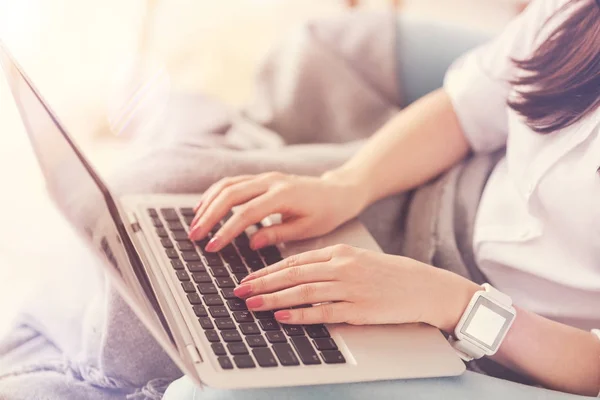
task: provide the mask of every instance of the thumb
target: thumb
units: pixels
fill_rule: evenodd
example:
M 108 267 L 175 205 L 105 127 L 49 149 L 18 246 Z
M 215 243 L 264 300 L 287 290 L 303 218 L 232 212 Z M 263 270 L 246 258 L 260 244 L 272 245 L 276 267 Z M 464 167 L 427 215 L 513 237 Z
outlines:
M 301 219 L 291 221 L 262 228 L 253 235 L 250 242 L 250 246 L 254 249 L 259 249 L 267 246 L 289 241 L 304 239 L 311 236 L 307 230 L 309 221 Z

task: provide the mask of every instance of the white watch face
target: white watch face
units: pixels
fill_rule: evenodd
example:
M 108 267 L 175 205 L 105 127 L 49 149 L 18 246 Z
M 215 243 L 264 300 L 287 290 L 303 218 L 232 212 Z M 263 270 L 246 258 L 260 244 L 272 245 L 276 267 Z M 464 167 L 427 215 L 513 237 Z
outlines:
M 486 298 L 481 296 L 477 300 L 467 318 L 460 331 L 463 335 L 479 344 L 485 348 L 494 351 L 498 346 L 501 339 L 507 331 L 514 316 L 512 312 L 503 308 Z

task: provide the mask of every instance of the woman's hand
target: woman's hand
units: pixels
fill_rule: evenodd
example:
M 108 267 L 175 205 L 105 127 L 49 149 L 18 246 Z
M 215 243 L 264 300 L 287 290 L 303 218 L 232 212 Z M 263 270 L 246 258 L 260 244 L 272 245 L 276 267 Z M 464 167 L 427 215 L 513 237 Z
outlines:
M 255 311 L 276 309 L 275 318 L 285 324 L 346 323 L 354 324 L 387 324 L 424 322 L 450 332 L 454 329 L 474 292 L 481 289 L 478 285 L 450 272 L 429 266 L 408 258 L 383 254 L 343 245 L 339 245 L 293 256 L 249 275 L 234 292 L 238 297 L 245 298 L 249 309 Z M 312 307 L 291 309 L 287 308 L 306 304 L 318 304 Z
M 251 247 L 255 249 L 282 242 L 310 238 L 330 232 L 343 223 L 358 215 L 365 205 L 357 188 L 340 180 L 314 177 L 297 176 L 278 173 L 267 173 L 262 175 L 225 178 L 211 187 L 205 192 L 196 208 L 196 215 L 190 229 L 190 239 L 199 240 L 207 236 L 211 230 L 232 208 L 237 206 L 236 212 L 216 233 L 206 247 L 206 251 L 218 251 L 231 241 L 248 227 L 273 214 L 282 214 L 282 224 L 263 228 L 252 236 Z

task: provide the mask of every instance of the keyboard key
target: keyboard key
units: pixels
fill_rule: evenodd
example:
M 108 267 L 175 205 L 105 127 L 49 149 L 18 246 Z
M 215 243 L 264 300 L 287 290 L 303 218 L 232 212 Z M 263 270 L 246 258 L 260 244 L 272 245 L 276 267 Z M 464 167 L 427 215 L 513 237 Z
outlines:
M 236 256 L 237 254 L 237 252 L 235 248 L 232 244 L 227 244 L 220 252 L 223 258 L 226 258 L 232 256 Z
M 149 208 L 148 210 L 147 208 L 148 215 L 151 217 L 157 217 L 158 215 L 157 210 L 153 208 Z
M 257 311 L 253 313 L 257 319 L 272 319 L 274 315 L 272 311 Z
M 258 321 L 261 327 L 264 331 L 270 331 L 279 330 L 279 326 L 275 319 L 263 319 Z
M 311 344 L 308 338 L 304 337 L 292 337 L 291 341 L 299 355 L 303 363 L 306 365 L 322 364 L 317 354 Z
M 259 251 L 267 265 L 271 265 L 276 263 L 282 260 L 282 257 L 278 249 L 274 246 L 269 246 Z
M 169 236 L 168 232 L 165 228 L 161 227 L 157 228 L 156 227 L 156 232 L 159 237 L 162 238 L 168 238 Z
M 222 293 L 223 298 L 228 299 L 234 299 L 238 297 L 233 293 L 233 288 L 225 288 L 221 290 L 221 295 Z
M 283 332 L 279 331 L 270 331 L 265 334 L 267 338 L 267 340 L 271 343 L 283 343 L 287 342 L 287 339 Z
M 204 250 L 206 246 L 210 240 L 212 238 L 208 237 L 205 237 L 203 238 L 196 241 L 195 240 L 195 244 L 203 250 Z
M 261 332 L 257 325 L 256 324 L 252 322 L 253 323 L 241 323 L 240 326 L 240 331 L 245 335 L 259 335 Z
M 217 318 L 219 319 L 215 319 L 215 323 L 216 327 L 220 330 L 225 330 L 234 329 L 236 328 L 236 324 L 234 322 L 231 318 Z
M 195 213 L 193 208 L 187 207 L 185 208 L 180 208 L 180 213 L 184 216 L 195 216 L 196 213 Z
M 266 347 L 267 345 L 266 341 L 265 340 L 262 336 L 256 335 L 246 336 L 246 342 L 247 340 L 249 346 L 253 348 L 258 347 Z
M 237 367 L 241 369 L 250 368 L 255 368 L 256 366 L 251 356 L 247 355 L 238 355 L 233 357 L 234 362 Z
M 194 250 L 195 248 L 194 244 L 191 241 L 187 240 L 179 240 L 181 241 L 177 241 L 177 246 L 180 251 L 185 251 Z
M 206 269 L 202 262 L 190 262 L 192 263 L 187 263 L 188 270 L 191 272 L 206 272 Z
M 236 274 L 239 273 L 244 273 L 248 274 L 248 270 L 246 266 L 242 263 L 238 264 L 231 264 L 230 262 L 229 267 L 232 273 Z
M 175 209 L 171 208 L 162 208 L 161 211 L 162 216 L 168 221 L 178 221 L 179 219 L 178 215 Z
M 181 283 L 183 290 L 187 293 L 195 293 L 196 291 L 195 285 L 191 282 L 187 281 L 188 282 L 183 282 Z
M 305 326 L 306 331 L 311 338 L 318 338 L 329 337 L 330 335 L 328 331 L 325 326 L 321 324 L 316 324 L 318 325 L 309 325 Z
M 179 270 L 175 272 L 178 278 L 181 282 L 185 281 L 189 281 L 190 279 L 186 271 L 184 270 Z
M 201 259 L 199 255 L 195 252 L 187 251 L 186 252 L 182 252 L 182 256 L 184 261 L 190 262 L 195 261 L 200 261 Z
M 225 307 L 223 306 L 211 306 L 213 307 L 208 307 L 208 309 L 210 313 L 213 318 L 224 318 L 229 317 L 229 313 Z
M 206 260 L 207 265 L 210 266 L 222 266 L 224 265 L 219 255 L 215 253 L 211 253 L 205 252 L 207 253 L 203 253 L 203 255 Z
M 332 350 L 337 350 L 338 348 L 333 339 L 329 338 L 317 338 L 313 340 L 313 342 L 316 348 L 321 351 Z
M 190 227 L 195 217 L 191 216 L 185 216 L 183 217 L 185 224 L 189 227 Z
M 169 257 L 171 259 L 179 259 L 179 255 L 177 251 L 175 249 L 171 248 L 165 250 L 167 257 Z
M 252 352 L 258 363 L 261 367 L 274 367 L 278 365 L 278 364 L 271 350 L 267 348 L 254 348 Z
M 179 258 L 175 259 L 172 259 L 171 261 L 172 267 L 176 270 L 182 270 L 184 269 L 184 265 Z
M 156 228 L 162 228 L 163 226 L 163 224 L 161 220 L 157 217 L 153 217 L 152 220 L 153 226 Z
M 222 369 L 228 370 L 233 369 L 233 365 L 230 360 L 229 357 L 225 356 L 220 356 L 222 357 L 218 357 L 218 361 Z
M 171 233 L 174 240 L 179 241 L 188 240 L 188 234 L 184 231 L 172 231 Z
M 202 328 L 206 330 L 213 329 L 214 329 L 213 323 L 209 317 L 201 317 L 198 319 Z
M 204 284 L 198 284 L 198 289 L 201 294 L 205 295 L 210 294 L 214 294 L 218 293 L 218 291 L 216 287 L 211 283 L 206 283 Z
M 229 277 L 218 277 L 220 278 L 215 278 L 216 283 L 219 288 L 233 288 L 236 286 L 234 281 Z
M 197 293 L 191 293 L 187 295 L 189 302 L 193 305 L 195 305 L 202 304 L 202 301 L 200 297 Z
M 237 283 L 240 284 L 243 279 L 247 276 L 248 276 L 248 272 L 244 272 L 242 273 L 235 273 L 234 276 Z
M 208 315 L 208 314 L 204 306 L 200 305 L 195 305 L 193 308 L 194 312 L 197 317 L 207 317 Z
M 221 332 L 221 335 L 224 341 L 228 343 L 233 342 L 238 342 L 242 341 L 241 335 L 235 330 L 226 330 Z
M 284 325 L 283 327 L 286 334 L 290 336 L 304 336 L 304 331 L 301 326 L 293 325 Z
M 220 222 L 218 222 L 211 228 L 210 232 L 211 236 L 213 236 L 218 232 L 222 225 Z
M 211 346 L 213 351 L 215 355 L 219 356 L 223 356 L 227 355 L 227 353 L 225 347 L 220 343 L 212 343 Z
M 239 247 L 243 247 L 245 245 L 247 246 L 249 243 L 249 239 L 246 233 L 244 232 L 236 237 L 234 240 L 235 244 Z
M 265 266 L 262 260 L 258 259 L 254 260 L 254 259 L 250 261 L 248 260 L 246 260 L 246 262 L 249 268 L 253 271 L 257 271 L 265 267 Z
M 163 238 L 161 239 L 161 243 L 163 247 L 163 248 L 167 249 L 168 248 L 173 248 L 174 246 L 170 239 L 168 238 Z
M 209 306 L 222 306 L 223 302 L 221 298 L 218 294 L 214 294 L 212 295 L 208 295 L 203 298 L 205 304 Z
M 215 330 L 209 330 L 205 331 L 206 336 L 209 342 L 220 342 L 220 338 L 218 334 Z
M 237 312 L 233 312 L 234 319 L 239 323 L 252 322 L 254 321 L 254 317 L 252 316 L 251 312 L 247 311 L 235 311 Z
M 175 220 L 177 221 L 167 221 L 168 226 L 171 231 L 184 231 L 184 227 L 183 226 L 179 220 Z
M 245 355 L 249 354 L 248 350 L 246 346 L 243 342 L 236 342 L 232 343 L 228 343 L 227 345 L 227 349 L 228 349 L 230 354 L 233 355 Z
M 223 255 L 223 259 L 229 264 L 231 264 L 238 265 L 243 264 L 242 260 L 240 256 L 236 254 L 230 254 L 232 255 L 224 256 Z
M 192 279 L 197 283 L 212 283 L 212 279 L 208 273 L 204 272 L 199 272 L 201 273 L 192 273 Z
M 280 362 L 284 366 L 295 366 L 299 365 L 299 361 L 291 347 L 288 343 L 275 343 L 272 347 L 276 355 Z
M 211 267 L 210 269 L 213 276 L 216 277 L 229 277 L 229 271 L 224 267 Z
M 238 298 L 235 299 L 233 299 L 227 300 L 227 304 L 230 310 L 233 311 L 242 311 L 247 310 L 246 302 Z
M 326 364 L 336 364 L 345 363 L 346 361 L 344 357 L 340 351 L 335 350 L 331 350 L 329 351 L 322 351 L 321 355 L 323 359 Z

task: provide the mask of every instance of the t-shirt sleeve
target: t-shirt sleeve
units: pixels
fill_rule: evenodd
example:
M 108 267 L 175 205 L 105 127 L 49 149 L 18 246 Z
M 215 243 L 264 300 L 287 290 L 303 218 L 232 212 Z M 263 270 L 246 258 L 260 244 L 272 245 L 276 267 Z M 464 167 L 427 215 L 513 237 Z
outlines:
M 466 137 L 474 152 L 491 152 L 505 146 L 508 135 L 508 109 L 507 102 L 511 89 L 510 80 L 516 77 L 516 68 L 511 59 L 524 59 L 531 56 L 540 39 L 539 35 L 549 17 L 564 4 L 567 0 L 535 0 L 494 39 L 468 52 L 456 60 L 447 71 L 444 81 L 444 88 L 451 100 L 454 109 Z

